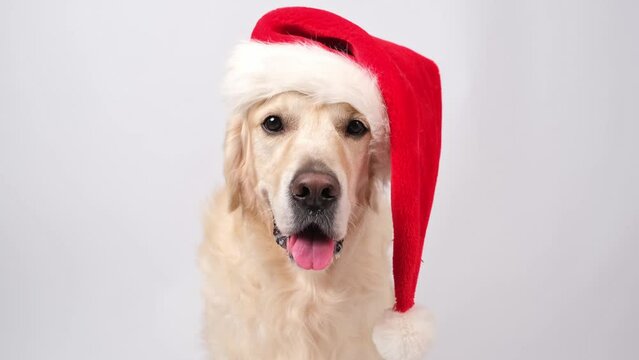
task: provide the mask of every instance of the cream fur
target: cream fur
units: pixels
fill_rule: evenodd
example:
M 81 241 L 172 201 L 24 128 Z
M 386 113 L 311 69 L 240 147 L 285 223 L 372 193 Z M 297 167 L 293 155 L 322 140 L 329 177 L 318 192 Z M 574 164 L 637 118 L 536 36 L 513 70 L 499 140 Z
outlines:
M 199 252 L 200 266 L 204 275 L 204 298 L 205 306 L 204 339 L 212 359 L 380 359 L 372 339 L 373 328 L 393 302 L 389 251 L 392 228 L 388 197 L 379 185 L 385 174 L 378 174 L 370 137 L 359 140 L 345 139 L 340 133 L 344 115 L 352 111 L 348 105 L 320 105 L 299 94 L 284 94 L 235 114 L 228 131 L 226 145 L 226 166 L 227 186 L 214 197 L 205 216 L 206 235 Z M 270 210 L 283 219 L 287 218 L 285 205 L 270 209 L 286 184 L 282 179 L 306 157 L 323 160 L 337 173 L 344 188 L 348 213 L 339 214 L 348 225 L 341 255 L 327 270 L 309 271 L 298 268 L 274 242 Z M 298 120 L 287 125 L 293 130 L 287 136 L 267 137 L 258 125 L 264 114 L 281 111 Z

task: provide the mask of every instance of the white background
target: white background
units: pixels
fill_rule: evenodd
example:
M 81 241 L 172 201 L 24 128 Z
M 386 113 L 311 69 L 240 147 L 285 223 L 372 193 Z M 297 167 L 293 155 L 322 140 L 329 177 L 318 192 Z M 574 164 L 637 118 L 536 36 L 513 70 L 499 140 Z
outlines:
M 286 2 L 116 0 L 106 1 L 54 1 L 4 0 L 0 2 L 0 359 L 203 359 L 199 336 L 200 320 L 199 279 L 195 250 L 202 237 L 201 213 L 208 194 L 222 183 L 222 143 L 225 115 L 218 89 L 231 45 L 247 37 L 259 15 Z M 444 119 L 441 169 L 417 299 L 432 309 L 437 319 L 437 341 L 429 359 L 580 359 L 638 359 L 639 326 L 639 118 L 637 111 L 639 92 L 639 7 L 636 1 L 447 1 L 377 2 L 330 1 L 313 4 L 346 16 L 377 36 L 411 47 L 440 64 L 444 93 Z

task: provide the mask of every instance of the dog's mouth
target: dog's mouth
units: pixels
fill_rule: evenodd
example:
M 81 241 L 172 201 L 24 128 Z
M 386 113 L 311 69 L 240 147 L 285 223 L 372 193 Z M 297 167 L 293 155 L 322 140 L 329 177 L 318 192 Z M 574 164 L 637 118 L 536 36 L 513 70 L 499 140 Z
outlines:
M 275 224 L 274 233 L 277 244 L 286 249 L 292 261 L 296 263 L 300 268 L 307 270 L 323 270 L 329 267 L 342 250 L 342 246 L 343 240 L 336 240 L 327 235 L 317 224 L 310 224 L 301 231 L 288 236 L 282 235 Z

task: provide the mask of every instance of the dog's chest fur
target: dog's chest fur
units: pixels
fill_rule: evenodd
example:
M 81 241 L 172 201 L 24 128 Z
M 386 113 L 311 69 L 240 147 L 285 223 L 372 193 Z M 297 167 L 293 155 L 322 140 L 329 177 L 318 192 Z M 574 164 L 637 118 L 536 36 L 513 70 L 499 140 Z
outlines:
M 227 194 L 223 191 L 212 202 L 212 206 L 206 216 L 206 237 L 200 249 L 200 266 L 204 275 L 204 301 L 205 305 L 204 340 L 213 359 L 374 359 L 379 357 L 371 340 L 373 325 L 384 310 L 392 306 L 392 290 L 388 249 L 392 231 L 387 206 L 380 206 L 380 210 L 365 209 L 360 220 L 346 238 L 341 256 L 329 269 L 321 272 L 306 271 L 296 268 L 270 234 L 268 225 L 250 216 L 243 216 L 240 210 L 228 213 Z

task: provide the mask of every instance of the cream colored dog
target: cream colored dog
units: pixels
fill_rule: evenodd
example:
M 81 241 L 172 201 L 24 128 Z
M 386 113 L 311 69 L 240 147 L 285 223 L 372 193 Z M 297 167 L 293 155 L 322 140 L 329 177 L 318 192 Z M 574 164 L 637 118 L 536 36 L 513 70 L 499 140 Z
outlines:
M 246 112 L 234 115 L 230 121 L 225 142 L 225 165 L 226 187 L 216 194 L 206 215 L 206 237 L 200 249 L 200 263 L 204 276 L 205 321 L 204 338 L 213 359 L 378 359 L 379 355 L 372 341 L 373 326 L 393 302 L 389 249 L 392 228 L 387 196 L 381 185 L 388 177 L 388 138 L 373 140 L 367 119 L 347 103 L 325 104 L 297 92 L 286 92 L 253 105 Z

